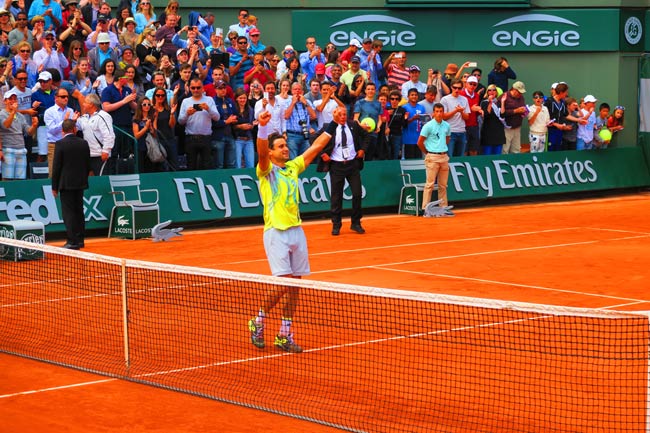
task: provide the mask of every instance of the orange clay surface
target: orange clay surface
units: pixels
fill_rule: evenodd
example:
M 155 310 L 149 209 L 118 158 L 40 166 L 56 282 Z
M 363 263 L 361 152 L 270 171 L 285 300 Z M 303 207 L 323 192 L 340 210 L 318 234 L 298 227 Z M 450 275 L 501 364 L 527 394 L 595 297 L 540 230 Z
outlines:
M 650 311 L 650 273 L 647 262 L 650 245 L 650 197 L 647 193 L 591 200 L 464 209 L 456 209 L 456 218 L 420 218 L 394 215 L 372 216 L 362 220 L 367 233 L 362 236 L 350 231 L 348 221 L 338 238 L 330 235 L 331 225 L 326 221 L 307 221 L 304 225 L 309 244 L 312 272 L 310 279 L 397 289 L 557 305 L 636 311 Z M 0 356 L 0 432 L 268 432 L 333 432 L 338 430 L 304 421 L 78 371 L 7 355 Z M 165 243 L 153 243 L 149 240 L 87 239 L 85 251 L 118 257 L 262 274 L 269 272 L 262 244 L 262 227 L 256 226 L 193 231 L 185 231 L 184 236 Z

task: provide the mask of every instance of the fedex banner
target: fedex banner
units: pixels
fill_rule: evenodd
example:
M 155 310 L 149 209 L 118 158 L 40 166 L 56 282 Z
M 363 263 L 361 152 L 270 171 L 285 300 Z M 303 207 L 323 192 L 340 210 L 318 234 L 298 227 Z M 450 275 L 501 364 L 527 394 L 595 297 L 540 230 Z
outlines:
M 485 199 L 650 186 L 650 177 L 641 146 L 600 151 L 564 152 L 454 158 L 450 161 L 449 200 L 453 203 Z M 216 170 L 145 174 L 140 175 L 141 189 L 157 189 L 159 193 L 160 221 L 172 220 L 175 224 L 196 221 L 212 221 L 256 217 L 261 221 L 262 209 L 254 169 L 241 170 Z M 49 180 L 0 182 L 0 221 L 17 220 L 33 220 L 42 222 L 49 232 L 64 231 L 59 201 L 53 197 Z M 397 213 L 402 181 L 399 161 L 367 162 L 362 173 L 364 208 L 392 208 Z M 85 217 L 88 229 L 108 228 L 113 203 L 108 176 L 90 178 L 90 188 L 85 192 L 84 203 Z M 317 173 L 313 164 L 302 174 L 300 188 L 302 213 L 322 213 L 325 217 L 329 210 L 331 193 L 328 173 Z M 344 207 L 351 208 L 351 195 L 347 186 L 344 195 Z

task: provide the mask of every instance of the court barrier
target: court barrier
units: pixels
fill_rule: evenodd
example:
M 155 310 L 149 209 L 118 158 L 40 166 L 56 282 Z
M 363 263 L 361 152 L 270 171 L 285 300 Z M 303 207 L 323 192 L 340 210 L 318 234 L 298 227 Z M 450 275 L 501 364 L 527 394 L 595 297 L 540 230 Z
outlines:
M 495 198 L 526 197 L 566 193 L 646 187 L 650 186 L 650 174 L 643 147 L 638 146 L 593 151 L 463 157 L 451 159 L 448 192 L 449 203 L 458 206 L 460 202 L 483 201 Z M 142 188 L 158 190 L 160 199 L 160 220 L 171 220 L 175 223 L 261 218 L 262 208 L 254 169 L 225 169 L 221 170 L 184 171 L 138 174 Z M 0 183 L 0 220 L 28 219 L 42 222 L 48 232 L 64 232 L 59 202 L 52 197 L 49 179 L 28 181 Z M 397 209 L 402 186 L 400 161 L 373 161 L 366 164 L 362 174 L 363 209 L 383 208 Z M 108 176 L 91 177 L 84 199 L 87 229 L 108 229 L 113 202 Z M 317 173 L 311 165 L 301 177 L 301 212 L 327 214 L 330 204 L 330 185 L 328 173 Z M 344 191 L 344 208 L 351 209 L 351 195 L 348 188 Z

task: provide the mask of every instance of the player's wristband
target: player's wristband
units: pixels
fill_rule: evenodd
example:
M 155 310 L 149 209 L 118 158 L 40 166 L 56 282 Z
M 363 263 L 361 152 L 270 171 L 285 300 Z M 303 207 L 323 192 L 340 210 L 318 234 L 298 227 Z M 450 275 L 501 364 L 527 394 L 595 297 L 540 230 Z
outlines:
M 266 140 L 268 139 L 270 127 L 269 124 L 265 124 L 267 125 L 259 125 L 258 128 L 258 132 L 257 136 L 259 139 Z

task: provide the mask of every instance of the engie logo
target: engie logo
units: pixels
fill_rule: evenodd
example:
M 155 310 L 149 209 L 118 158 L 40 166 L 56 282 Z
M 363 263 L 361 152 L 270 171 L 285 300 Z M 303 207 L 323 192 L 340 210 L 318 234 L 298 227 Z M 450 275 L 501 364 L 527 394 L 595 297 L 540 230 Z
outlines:
M 519 46 L 534 47 L 576 47 L 580 45 L 580 33 L 576 30 L 570 28 L 566 30 L 566 26 L 579 27 L 575 22 L 559 17 L 547 14 L 526 14 L 501 21 L 493 26 L 498 28 L 512 24 L 524 24 L 518 28 L 513 30 L 497 30 L 492 36 L 492 40 L 493 44 L 499 47 L 515 47 Z M 530 29 L 520 28 L 527 24 Z
M 385 47 L 413 47 L 416 43 L 416 35 L 414 31 L 407 29 L 401 29 L 402 26 L 414 28 L 413 24 L 398 18 L 382 15 L 374 15 L 370 14 L 357 16 L 338 21 L 330 26 L 334 31 L 330 34 L 329 39 L 334 45 L 347 47 L 351 39 L 355 38 L 361 41 L 365 38 L 378 39 L 382 41 Z M 354 28 L 350 30 L 337 29 L 335 28 L 339 27 L 349 25 Z

